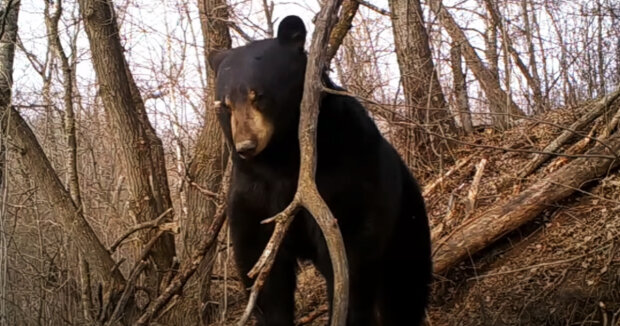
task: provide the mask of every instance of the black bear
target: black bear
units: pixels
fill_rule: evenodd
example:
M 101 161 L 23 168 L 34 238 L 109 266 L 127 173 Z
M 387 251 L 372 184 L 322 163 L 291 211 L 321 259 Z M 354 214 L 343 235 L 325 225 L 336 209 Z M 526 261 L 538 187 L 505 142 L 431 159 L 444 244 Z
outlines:
M 347 325 L 374 325 L 393 326 L 418 325 L 423 318 L 428 299 L 432 268 L 429 229 L 424 200 L 417 184 L 397 152 L 383 137 L 364 107 L 352 97 L 329 94 L 322 94 L 318 121 L 316 182 L 319 190 L 338 222 L 343 236 L 349 265 L 350 291 Z M 307 57 L 303 47 L 307 33 L 303 22 L 298 16 L 289 16 L 281 21 L 275 38 L 256 41 L 230 50 L 211 52 L 208 57 L 210 66 L 216 73 L 216 101 L 220 123 L 227 142 L 232 151 L 233 169 L 228 201 L 228 216 L 236 262 L 245 285 L 249 288 L 254 281 L 246 275 L 258 259 L 273 231 L 273 223 L 263 225 L 259 222 L 282 211 L 292 200 L 296 189 L 300 159 L 298 125 Z M 296 216 L 281 246 L 272 270 L 258 298 L 255 315 L 259 325 L 276 326 L 294 326 L 294 295 L 298 259 L 312 261 L 326 280 L 330 302 L 332 297 L 332 268 L 326 244 L 319 228 L 307 211 L 302 210 Z M 336 87 L 324 73 L 323 82 L 328 87 Z

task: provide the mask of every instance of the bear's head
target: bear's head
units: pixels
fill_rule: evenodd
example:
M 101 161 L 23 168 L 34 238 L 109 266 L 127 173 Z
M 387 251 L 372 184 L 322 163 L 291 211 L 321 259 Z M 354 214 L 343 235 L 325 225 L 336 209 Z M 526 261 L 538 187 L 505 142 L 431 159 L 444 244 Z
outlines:
M 304 77 L 307 60 L 304 45 L 307 31 L 303 22 L 298 16 L 288 16 L 281 21 L 275 38 L 251 42 L 244 46 L 222 51 L 211 51 L 208 56 L 209 65 L 215 73 L 215 97 L 221 123 L 226 137 L 233 149 L 243 159 L 249 159 L 257 156 L 279 138 L 286 137 L 290 138 L 291 132 L 297 131 L 300 103 L 302 98 Z

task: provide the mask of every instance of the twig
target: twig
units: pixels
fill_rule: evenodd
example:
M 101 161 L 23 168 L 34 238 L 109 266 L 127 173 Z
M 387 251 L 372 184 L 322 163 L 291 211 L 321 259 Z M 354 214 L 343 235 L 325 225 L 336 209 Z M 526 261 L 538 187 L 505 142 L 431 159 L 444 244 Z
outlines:
M 611 245 L 600 247 L 591 251 L 587 253 L 570 258 L 566 259 L 549 262 L 542 263 L 528 266 L 506 271 L 497 272 L 468 278 L 468 280 L 479 280 L 485 278 L 515 273 L 532 269 L 551 266 L 564 264 L 592 255 L 592 254 L 609 248 Z
M 472 184 L 469 190 L 467 198 L 468 198 L 467 206 L 468 210 L 468 214 L 472 213 L 475 207 L 475 204 L 478 193 L 478 190 L 481 179 L 487 160 L 488 159 L 484 158 L 476 165 L 476 172 L 473 179 Z
M 461 160 L 447 172 L 424 187 L 423 196 L 425 197 L 429 195 L 434 189 L 436 187 L 440 184 L 447 178 L 466 164 L 473 158 L 475 154 L 473 154 Z
M 170 300 L 174 295 L 180 291 L 187 281 L 194 273 L 205 257 L 212 245 L 216 243 L 217 237 L 225 221 L 225 202 L 229 189 L 231 169 L 230 157 L 222 182 L 222 190 L 218 198 L 219 204 L 217 208 L 212 222 L 208 229 L 203 233 L 204 237 L 192 254 L 190 259 L 184 262 L 180 269 L 179 273 L 172 279 L 164 291 L 154 300 L 149 305 L 144 311 L 136 323 L 136 326 L 147 325 L 151 320 Z
M 110 253 L 114 253 L 119 245 L 128 237 L 132 234 L 140 230 L 148 228 L 154 228 L 158 226 L 163 222 L 164 218 L 168 213 L 172 212 L 173 208 L 171 207 L 158 216 L 156 219 L 141 223 L 134 226 L 128 230 L 112 244 L 109 250 Z
M 141 252 L 136 264 L 133 269 L 133 271 L 137 269 L 139 264 L 141 264 L 141 261 L 146 260 L 146 259 L 149 254 L 149 253 L 155 245 L 158 240 L 166 231 L 160 230 L 149 240 L 149 241 L 144 247 Z
M 138 277 L 146 267 L 148 264 L 148 262 L 144 260 L 140 260 L 131 274 L 126 284 L 122 294 L 118 301 L 112 314 L 108 321 L 105 325 L 107 326 L 114 325 L 117 321 L 127 302 L 129 298 L 133 293 L 136 283 Z
M 228 22 L 229 27 L 240 35 L 246 42 L 250 42 L 253 41 L 253 38 L 248 34 L 239 26 L 235 23 L 231 21 Z
M 391 16 L 391 14 L 388 10 L 382 9 L 375 5 L 368 2 L 369 1 L 361 0 L 356 0 L 358 3 L 382 15 L 389 16 Z
M 276 223 L 275 229 L 266 247 L 254 267 L 248 272 L 248 276 L 252 278 L 259 274 L 252 287 L 249 299 L 243 314 L 236 325 L 242 326 L 247 323 L 255 306 L 258 295 L 273 265 L 277 251 L 292 221 L 294 216 L 301 206 L 298 196 L 295 196 L 292 202 L 280 213 L 266 220 L 262 221 L 263 224 L 275 221 Z
M 300 325 L 309 324 L 322 315 L 328 312 L 328 307 L 324 305 L 322 306 L 321 306 L 317 309 L 313 311 L 309 314 L 297 320 L 296 325 Z
M 200 192 L 204 195 L 209 198 L 217 198 L 218 194 L 207 189 L 201 186 L 195 182 L 189 179 L 189 177 L 187 177 L 187 180 L 191 186 L 195 187 Z
M 444 139 L 456 143 L 472 147 L 500 150 L 506 152 L 516 152 L 545 155 L 560 156 L 571 158 L 594 158 L 619 159 L 618 155 L 582 154 L 584 155 L 576 154 L 569 154 L 556 152 L 552 152 L 532 150 L 516 149 L 490 145 L 469 143 L 455 138 L 443 135 L 427 130 L 427 128 L 420 128 L 424 133 Z M 392 114 L 398 115 L 398 113 L 385 108 L 384 105 L 368 99 L 361 97 L 349 92 L 330 89 L 324 86 L 323 91 L 331 94 L 345 96 L 351 96 L 372 104 Z M 394 125 L 404 125 L 422 127 L 422 125 L 401 115 L 398 116 L 408 121 L 395 122 Z M 609 148 L 609 146 L 606 142 L 599 141 L 604 147 Z M 568 128 L 563 128 L 570 132 L 574 132 Z M 528 117 L 522 117 L 525 119 Z

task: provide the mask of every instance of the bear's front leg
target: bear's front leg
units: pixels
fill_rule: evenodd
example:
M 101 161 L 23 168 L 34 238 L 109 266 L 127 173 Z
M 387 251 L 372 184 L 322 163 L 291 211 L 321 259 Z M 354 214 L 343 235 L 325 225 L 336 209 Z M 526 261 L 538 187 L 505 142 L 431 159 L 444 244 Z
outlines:
M 254 312 L 258 326 L 294 326 L 294 293 L 296 284 L 295 259 L 284 242 L 279 250 L 271 270 L 259 294 Z M 262 219 L 269 217 L 269 214 L 262 212 L 255 207 L 250 207 L 247 201 L 241 201 L 233 195 L 229 205 L 229 220 L 233 249 L 238 269 L 245 288 L 249 291 L 255 281 L 247 275 L 259 259 L 274 229 L 274 224 L 259 224 Z

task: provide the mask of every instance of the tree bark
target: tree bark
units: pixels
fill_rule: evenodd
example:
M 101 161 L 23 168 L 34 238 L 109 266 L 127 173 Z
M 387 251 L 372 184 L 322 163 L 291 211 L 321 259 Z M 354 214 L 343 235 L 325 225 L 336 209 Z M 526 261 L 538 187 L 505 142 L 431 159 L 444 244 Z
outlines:
M 497 42 L 498 42 L 497 24 L 493 16 L 489 11 L 488 4 L 487 6 L 487 13 L 485 21 L 486 22 L 485 41 L 485 49 L 484 53 L 487 60 L 490 73 L 494 76 L 494 80 L 497 81 L 496 87 L 500 89 L 499 60 L 499 54 Z M 503 113 L 503 108 L 489 101 L 488 105 L 488 109 L 491 115 L 492 124 L 498 126 L 506 126 L 508 119 Z
M 455 130 L 453 121 L 436 73 L 433 61 L 427 32 L 424 23 L 422 7 L 419 0 L 390 0 L 389 4 L 396 51 L 406 103 L 406 117 L 425 127 L 406 128 L 404 132 L 405 146 L 403 155 L 410 168 L 422 156 L 430 159 L 433 152 L 432 147 L 437 146 L 442 139 L 433 139 L 423 129 L 427 128 L 436 133 Z
M 77 146 L 75 120 L 73 106 L 73 76 L 68 58 L 61 44 L 58 29 L 58 25 L 62 12 L 62 0 L 58 0 L 55 4 L 55 8 L 54 12 L 50 14 L 49 2 L 45 2 L 45 20 L 48 36 L 48 41 L 55 56 L 60 60 L 63 81 L 63 98 L 65 113 L 64 120 L 65 136 L 67 140 L 67 150 L 68 152 L 66 164 L 68 185 L 68 189 L 75 204 L 78 208 L 82 207 L 81 196 L 77 168 Z
M 204 126 L 199 136 L 191 163 L 188 168 L 188 176 L 191 182 L 216 193 L 220 191 L 223 174 L 227 164 L 228 150 L 223 140 L 223 136 L 213 104 L 214 100 L 214 92 L 215 74 L 205 60 L 207 80 L 207 87 L 204 91 L 205 101 Z M 213 50 L 230 49 L 232 42 L 227 22 L 229 18 L 227 0 L 198 0 L 199 14 L 204 44 L 204 57 L 207 58 L 209 52 Z M 201 225 L 209 225 L 213 222 L 216 206 L 215 198 L 207 198 L 197 187 L 189 185 L 186 189 L 188 214 L 185 224 L 183 237 L 186 247 L 191 249 L 184 256 L 190 253 L 201 241 L 203 237 Z M 207 253 L 194 278 L 190 279 L 190 283 L 201 289 L 198 295 L 201 309 L 200 314 L 203 323 L 209 323 L 209 302 L 211 301 L 209 293 L 211 274 L 217 246 L 212 246 Z
M 205 64 L 207 71 L 207 87 L 205 91 L 205 105 L 204 126 L 199 136 L 194 155 L 188 169 L 190 181 L 217 194 L 226 162 L 227 152 L 216 113 L 213 107 L 214 97 L 214 74 L 209 65 Z M 198 5 L 203 36 L 205 59 L 211 50 L 224 49 L 229 49 L 232 43 L 227 23 L 228 17 L 228 7 L 225 0 L 199 0 Z M 194 231 L 198 230 L 194 226 L 209 223 L 215 211 L 215 204 L 213 200 L 209 200 L 195 187 L 190 186 L 186 189 L 188 193 L 188 218 L 184 240 L 190 248 L 199 241 L 202 236 Z
M 344 0 L 341 9 L 341 14 L 338 20 L 331 33 L 328 45 L 326 61 L 329 63 L 335 56 L 345 37 L 352 26 L 352 22 L 358 10 L 360 3 L 356 0 Z
M 532 0 L 521 0 L 522 12 L 522 18 L 523 16 L 525 30 L 524 31 L 526 39 L 529 58 L 529 63 L 528 65 L 530 69 L 532 82 L 535 88 L 533 91 L 534 92 L 536 105 L 534 111 L 537 112 L 542 112 L 545 108 L 545 106 L 540 106 L 547 104 L 543 100 L 541 81 L 538 72 L 535 50 L 533 39 L 533 32 L 532 24 L 530 24 L 530 12 L 528 9 L 528 4 Z M 515 50 L 513 56 L 518 56 Z
M 502 108 L 503 112 L 507 112 L 513 115 L 521 116 L 525 113 L 517 106 L 499 86 L 499 81 L 483 63 L 473 47 L 467 39 L 464 33 L 444 6 L 440 0 L 429 0 L 428 3 L 434 14 L 438 17 L 441 24 L 453 40 L 461 44 L 466 63 L 471 69 L 486 95 L 487 98 L 492 105 Z
M 466 81 L 465 75 L 462 69 L 461 51 L 459 43 L 453 42 L 451 46 L 451 64 L 453 76 L 453 84 L 455 104 L 457 111 L 457 115 L 459 116 L 463 131 L 468 134 L 473 132 L 473 128 L 469 106 Z
M 127 183 L 130 196 L 130 212 L 136 223 L 144 222 L 156 218 L 171 206 L 169 195 L 163 150 L 159 139 L 148 121 L 141 97 L 129 71 L 120 41 L 119 32 L 112 3 L 107 0 L 80 0 L 79 4 L 90 46 L 92 59 L 100 89 L 100 93 L 106 114 L 115 132 L 116 141 L 121 151 L 119 158 L 123 170 L 127 175 Z M 157 240 L 150 254 L 153 259 L 157 273 L 147 268 L 150 283 L 154 290 L 158 289 L 160 273 L 168 272 L 172 264 L 175 253 L 174 240 L 172 234 L 167 233 Z M 141 239 L 145 245 L 156 234 L 152 231 L 144 234 Z
M 532 92 L 535 105 L 534 110 L 536 112 L 540 112 L 545 106 L 545 102 L 542 95 L 541 87 L 539 78 L 535 78 L 530 74 L 528 69 L 519 56 L 517 51 L 513 47 L 511 38 L 509 36 L 506 26 L 503 24 L 502 19 L 496 7 L 496 4 L 490 0 L 485 0 L 488 11 L 499 28 L 502 32 L 503 41 L 506 49 L 513 59 L 519 70 L 525 78 Z
M 433 256 L 435 272 L 441 273 L 517 228 L 533 219 L 555 202 L 568 197 L 576 191 L 584 184 L 594 179 L 602 177 L 620 165 L 620 160 L 605 158 L 584 158 L 576 159 L 540 181 L 534 184 L 520 194 L 500 204 L 496 205 L 442 239 L 434 239 L 435 251 Z M 608 154 L 616 155 L 620 154 L 620 135 L 616 134 L 607 139 L 607 145 L 613 150 L 611 151 L 600 143 L 592 149 L 587 154 Z
M 602 11 L 602 7 L 601 0 L 596 0 L 597 32 L 597 63 L 598 79 L 599 83 L 598 88 L 598 96 L 604 96 L 606 93 L 605 60 L 605 56 L 604 53 L 606 49 L 603 43 L 603 24 L 604 15 Z
M 17 111 L 11 107 L 11 96 L 13 61 L 17 32 L 17 23 L 20 1 L 6 0 L 4 4 L 6 21 L 0 44 L 0 108 L 2 108 L 2 118 L 1 122 L 3 133 L 7 134 L 13 141 L 21 156 L 22 162 L 47 198 L 55 213 L 60 219 L 64 230 L 77 244 L 82 256 L 86 258 L 91 269 L 103 284 L 105 300 L 109 300 L 119 292 L 125 284 L 125 280 L 119 270 L 115 267 L 115 263 L 82 214 L 61 182 L 44 153 L 33 132 Z

